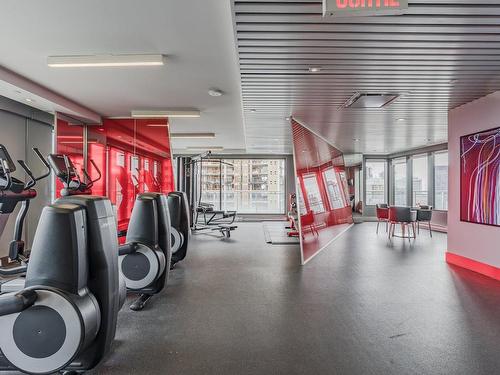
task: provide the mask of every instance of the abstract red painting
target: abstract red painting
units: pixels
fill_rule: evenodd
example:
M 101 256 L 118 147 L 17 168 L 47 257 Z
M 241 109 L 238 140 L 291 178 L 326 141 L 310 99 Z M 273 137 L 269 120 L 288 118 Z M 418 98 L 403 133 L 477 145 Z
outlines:
M 463 221 L 481 224 L 500 226 L 500 128 L 497 128 L 461 137 L 461 220 Z

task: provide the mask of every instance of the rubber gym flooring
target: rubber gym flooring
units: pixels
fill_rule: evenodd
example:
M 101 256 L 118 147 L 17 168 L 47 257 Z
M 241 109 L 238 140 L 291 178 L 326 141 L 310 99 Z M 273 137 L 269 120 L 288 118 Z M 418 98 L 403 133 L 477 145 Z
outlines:
M 437 233 L 432 240 L 426 231 L 422 232 L 415 242 L 399 239 L 389 242 L 383 231 L 376 236 L 374 223 L 357 224 L 303 268 L 298 265 L 300 257 L 297 245 L 273 246 L 265 242 L 261 223 L 238 223 L 239 228 L 228 241 L 204 235 L 193 236 L 188 258 L 173 271 L 166 291 L 150 301 L 146 310 L 135 314 L 126 307 L 120 313 L 116 345 L 110 357 L 94 374 L 288 374 L 497 374 L 500 364 L 498 340 L 500 336 L 500 283 L 470 272 L 448 266 L 444 261 L 446 235 Z

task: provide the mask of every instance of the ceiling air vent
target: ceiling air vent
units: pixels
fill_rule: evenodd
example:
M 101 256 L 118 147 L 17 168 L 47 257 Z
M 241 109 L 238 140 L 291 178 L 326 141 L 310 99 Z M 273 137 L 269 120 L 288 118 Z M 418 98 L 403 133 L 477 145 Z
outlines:
M 400 94 L 378 93 L 356 93 L 343 104 L 341 108 L 381 108 L 389 104 L 398 98 Z

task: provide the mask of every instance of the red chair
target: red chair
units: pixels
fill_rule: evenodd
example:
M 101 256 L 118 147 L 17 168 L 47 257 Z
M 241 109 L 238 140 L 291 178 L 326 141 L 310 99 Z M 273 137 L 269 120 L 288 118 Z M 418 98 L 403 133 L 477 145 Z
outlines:
M 303 235 L 306 231 L 306 229 L 316 235 L 320 235 L 319 234 L 314 221 L 314 213 L 311 211 L 306 214 L 301 216 L 301 227 Z
M 377 204 L 376 206 L 377 224 L 377 228 L 376 232 L 378 235 L 380 221 L 381 222 L 385 222 L 386 224 L 386 233 L 388 229 L 389 217 L 389 209 L 387 204 Z

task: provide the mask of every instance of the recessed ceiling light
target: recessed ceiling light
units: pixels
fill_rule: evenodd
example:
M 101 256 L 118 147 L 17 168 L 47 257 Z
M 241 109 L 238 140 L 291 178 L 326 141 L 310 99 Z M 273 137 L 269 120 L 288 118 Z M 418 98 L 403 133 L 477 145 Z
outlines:
M 201 116 L 199 110 L 189 109 L 191 110 L 133 110 L 130 115 L 134 118 L 198 118 Z
M 169 138 L 176 139 L 208 139 L 215 138 L 215 133 L 171 133 Z
M 51 56 L 47 58 L 47 64 L 49 67 L 60 68 L 83 67 L 120 67 L 143 66 L 160 66 L 164 65 L 165 56 L 157 54 L 144 54 L 142 55 L 91 55 L 69 56 Z
M 402 122 L 407 120 L 404 118 L 398 118 L 397 121 Z
M 221 90 L 215 89 L 210 89 L 208 92 L 209 95 L 213 97 L 219 97 L 223 95 L 223 92 Z
M 258 111 L 255 109 L 250 109 L 251 114 L 252 113 L 256 113 Z
M 322 68 L 317 66 L 315 67 L 309 67 L 309 72 L 314 73 L 316 73 L 321 72 Z
M 34 102 L 34 100 L 30 98 L 25 98 L 26 103 L 27 102 L 31 102 L 29 103 Z
M 353 141 L 358 142 L 360 141 L 358 138 L 354 138 Z
M 291 119 L 291 117 L 286 117 L 285 119 L 286 121 L 290 121 Z

